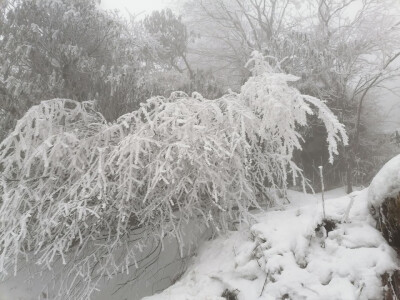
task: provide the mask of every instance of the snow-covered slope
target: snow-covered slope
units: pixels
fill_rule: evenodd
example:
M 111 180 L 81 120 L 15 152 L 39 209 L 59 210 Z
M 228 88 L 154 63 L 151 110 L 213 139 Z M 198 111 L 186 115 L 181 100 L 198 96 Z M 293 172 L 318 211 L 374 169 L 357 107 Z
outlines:
M 283 210 L 258 213 L 258 222 L 249 228 L 229 233 L 203 245 L 187 271 L 180 280 L 160 294 L 145 298 L 147 300 L 198 300 L 235 299 L 222 296 L 225 291 L 225 296 L 236 294 L 238 300 L 269 299 L 375 299 L 381 299 L 383 295 L 381 276 L 397 267 L 396 255 L 380 234 L 375 228 L 375 222 L 369 213 L 367 202 L 368 190 L 352 193 L 354 200 L 347 222 L 341 222 L 352 197 L 347 196 L 326 200 L 327 218 L 336 221 L 336 227 L 327 233 L 320 225 L 323 218 L 320 204 L 316 203 L 317 196 L 306 197 L 302 193 L 290 192 L 292 204 Z
M 268 299 L 294 299 L 337 300 L 366 299 L 377 300 L 382 298 L 381 275 L 398 267 L 396 255 L 376 229 L 374 220 L 370 215 L 368 209 L 368 190 L 353 193 L 354 201 L 347 223 L 341 223 L 351 200 L 350 196 L 345 196 L 343 188 L 326 192 L 326 210 L 328 218 L 336 221 L 336 228 L 330 231 L 326 237 L 323 229 L 317 230 L 322 221 L 321 196 L 289 191 L 289 197 L 291 204 L 276 210 L 257 214 L 257 222 L 250 227 L 243 227 L 239 231 L 231 232 L 212 241 L 205 242 L 180 280 L 160 294 L 145 298 L 145 300 L 222 300 L 227 299 L 221 297 L 225 290 L 236 293 L 239 300 Z M 176 245 L 166 251 L 149 275 L 139 279 L 135 284 L 125 286 L 115 294 L 116 288 L 130 279 L 132 275 L 119 277 L 102 287 L 101 292 L 95 295 L 94 299 L 119 299 L 133 300 L 160 289 L 170 284 L 170 275 L 181 268 L 179 261 L 174 264 L 173 248 L 177 254 Z M 28 274 L 22 273 L 18 276 L 0 284 L 0 300 L 34 299 L 45 283 L 37 280 L 29 284 Z M 171 271 L 163 266 L 176 268 Z M 163 272 L 156 272 L 157 267 Z

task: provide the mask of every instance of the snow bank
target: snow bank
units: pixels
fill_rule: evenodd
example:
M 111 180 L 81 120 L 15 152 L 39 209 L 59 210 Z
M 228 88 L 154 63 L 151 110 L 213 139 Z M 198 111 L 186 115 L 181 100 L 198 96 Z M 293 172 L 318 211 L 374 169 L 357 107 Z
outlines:
M 400 191 L 400 155 L 393 158 L 385 164 L 382 168 L 377 174 L 372 181 L 369 188 L 368 199 L 369 204 L 375 208 L 379 207 L 386 198 L 397 196 Z
M 198 255 L 182 278 L 172 286 L 160 294 L 145 298 L 147 300 L 209 300 L 226 299 L 221 297 L 225 290 L 235 292 L 239 300 L 271 299 L 381 299 L 383 291 L 381 283 L 381 275 L 395 269 L 397 265 L 396 255 L 375 227 L 375 222 L 369 213 L 367 203 L 368 190 L 353 193 L 354 203 L 347 223 L 336 222 L 336 228 L 327 233 L 324 229 L 316 230 L 322 222 L 321 206 L 315 204 L 315 196 L 311 196 L 308 204 L 300 207 L 296 204 L 281 211 L 272 211 L 258 215 L 258 222 L 250 228 L 230 233 L 213 241 L 207 242 L 200 250 Z M 326 208 L 328 219 L 341 220 L 350 201 L 349 195 L 341 198 L 326 200 Z M 290 193 L 292 197 L 296 197 L 296 193 Z M 299 196 L 304 204 L 304 196 Z M 292 199 L 292 203 L 296 203 L 296 199 Z

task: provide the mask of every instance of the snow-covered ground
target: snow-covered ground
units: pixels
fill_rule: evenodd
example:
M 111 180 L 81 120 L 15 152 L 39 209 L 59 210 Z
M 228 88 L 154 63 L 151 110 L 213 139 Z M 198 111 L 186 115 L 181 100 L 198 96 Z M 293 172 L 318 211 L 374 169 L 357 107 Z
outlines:
M 257 223 L 248 228 L 229 233 L 203 245 L 187 270 L 180 280 L 160 294 L 145 298 L 147 300 L 201 300 L 234 299 L 220 296 L 228 296 L 228 291 L 236 294 L 238 300 L 269 299 L 381 299 L 383 291 L 381 283 L 381 275 L 395 269 L 398 265 L 395 253 L 375 228 L 375 221 L 369 214 L 367 201 L 368 189 L 353 193 L 354 203 L 351 208 L 347 222 L 342 222 L 352 197 L 344 195 L 342 188 L 326 193 L 326 210 L 327 218 L 335 221 L 337 227 L 326 233 L 320 225 L 323 218 L 320 195 L 306 195 L 296 192 L 289 192 L 291 204 L 281 210 L 272 211 L 257 214 Z
M 167 245 L 167 251 L 163 253 L 161 258 L 145 276 L 119 289 L 120 285 L 129 281 L 131 275 L 123 275 L 105 284 L 100 292 L 92 298 L 96 300 L 136 300 L 175 283 L 161 293 L 144 299 L 149 300 L 216 300 L 231 299 L 221 297 L 226 290 L 235 293 L 238 300 L 269 299 L 326 299 L 330 300 L 371 299 L 381 299 L 383 291 L 380 276 L 396 268 L 398 263 L 394 252 L 375 228 L 375 222 L 368 210 L 368 189 L 353 193 L 354 204 L 345 223 L 344 218 L 352 198 L 346 195 L 343 188 L 325 192 L 327 218 L 335 221 L 337 227 L 327 233 L 320 226 L 323 218 L 320 194 L 313 195 L 292 191 L 287 192 L 291 204 L 266 212 L 256 213 L 256 220 L 252 226 L 241 225 L 240 230 L 230 232 L 211 241 L 204 242 L 192 259 L 187 270 L 178 281 L 176 276 L 180 274 L 187 261 L 180 261 L 175 257 L 178 252 L 175 244 Z M 0 300 L 21 300 L 36 299 L 38 291 L 45 285 L 39 279 L 29 283 L 27 274 L 21 273 L 16 277 L 0 284 Z

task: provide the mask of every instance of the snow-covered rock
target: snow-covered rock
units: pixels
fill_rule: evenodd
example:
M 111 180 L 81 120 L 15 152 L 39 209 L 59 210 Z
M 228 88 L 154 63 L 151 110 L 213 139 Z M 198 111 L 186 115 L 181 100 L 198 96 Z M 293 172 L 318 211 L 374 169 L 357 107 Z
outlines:
M 172 286 L 161 293 L 144 299 L 149 300 L 212 300 L 223 299 L 222 294 L 227 290 L 236 293 L 239 300 L 274 299 L 328 299 L 332 300 L 371 299 L 382 299 L 384 291 L 381 276 L 396 269 L 398 265 L 395 252 L 375 228 L 375 220 L 370 216 L 367 203 L 368 190 L 326 201 L 327 218 L 336 222 L 336 227 L 328 232 L 320 225 L 323 220 L 320 203 L 315 203 L 316 197 L 310 194 L 308 204 L 304 205 L 305 197 L 300 193 L 290 192 L 292 204 L 282 210 L 265 212 L 257 214 L 257 223 L 249 228 L 229 233 L 205 244 L 182 278 Z M 352 196 L 354 201 L 347 223 L 340 223 L 348 207 Z
M 385 199 L 397 196 L 400 192 L 400 155 L 397 155 L 385 164 L 382 168 L 377 174 L 372 181 L 369 188 L 368 197 L 368 202 L 372 207 L 377 208 L 382 204 Z

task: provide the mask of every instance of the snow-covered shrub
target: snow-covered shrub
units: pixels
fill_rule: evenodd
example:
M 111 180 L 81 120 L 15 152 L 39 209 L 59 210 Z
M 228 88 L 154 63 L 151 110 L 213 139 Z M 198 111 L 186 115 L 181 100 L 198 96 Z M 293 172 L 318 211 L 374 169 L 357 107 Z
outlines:
M 255 53 L 253 75 L 238 94 L 230 93 L 216 100 L 205 99 L 199 94 L 187 95 L 181 92 L 172 93 L 169 98 L 157 97 L 151 98 L 136 111 L 121 117 L 114 123 L 108 125 L 102 116 L 94 111 L 92 102 L 79 103 L 71 100 L 58 99 L 44 102 L 30 109 L 18 123 L 15 129 L 0 145 L 0 193 L 1 197 L 0 220 L 0 272 L 5 276 L 9 270 L 16 270 L 19 258 L 30 259 L 51 270 L 60 260 L 63 265 L 56 278 L 59 282 L 59 297 L 63 299 L 88 299 L 101 278 L 113 276 L 120 272 L 128 272 L 129 267 L 138 263 L 135 258 L 150 239 L 161 242 L 167 235 L 182 240 L 182 229 L 190 220 L 197 219 L 219 231 L 227 228 L 229 221 L 235 218 L 247 219 L 249 207 L 257 207 L 262 198 L 272 205 L 274 200 L 269 192 L 271 188 L 285 189 L 289 175 L 293 178 L 302 177 L 301 171 L 292 160 L 294 150 L 300 148 L 301 137 L 297 130 L 299 126 L 306 126 L 307 117 L 316 109 L 328 132 L 328 148 L 332 159 L 337 150 L 337 141 L 348 142 L 343 126 L 320 100 L 302 95 L 286 82 L 297 79 L 289 75 L 272 73 L 262 57 Z

